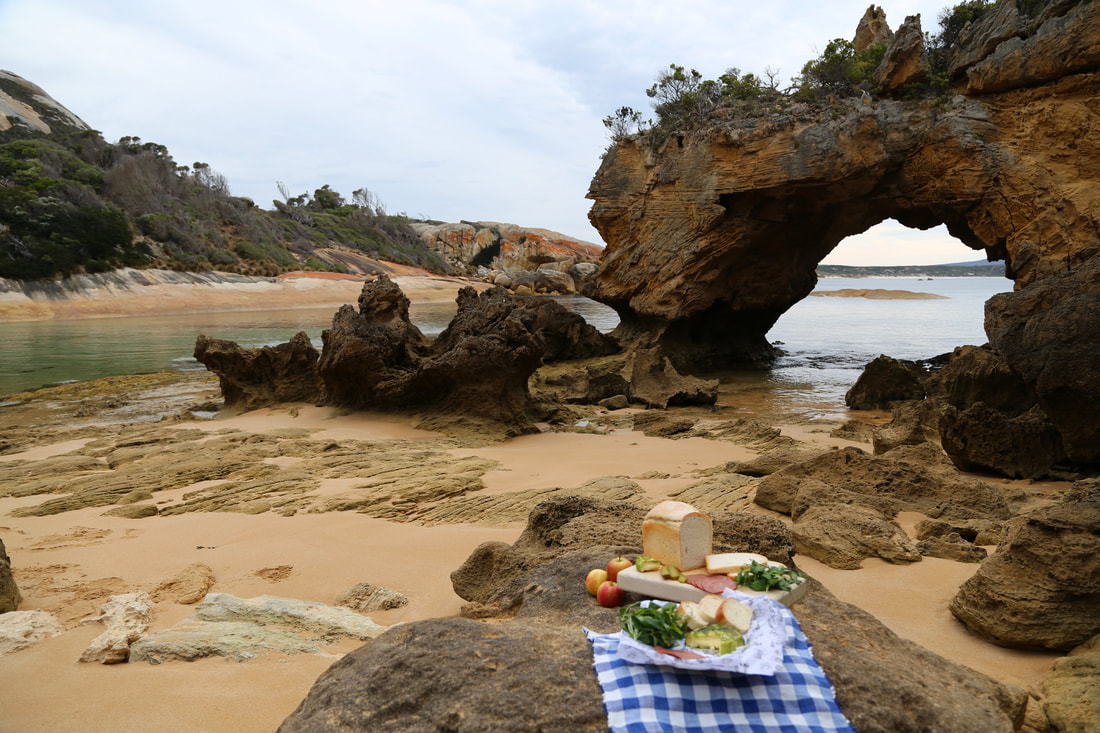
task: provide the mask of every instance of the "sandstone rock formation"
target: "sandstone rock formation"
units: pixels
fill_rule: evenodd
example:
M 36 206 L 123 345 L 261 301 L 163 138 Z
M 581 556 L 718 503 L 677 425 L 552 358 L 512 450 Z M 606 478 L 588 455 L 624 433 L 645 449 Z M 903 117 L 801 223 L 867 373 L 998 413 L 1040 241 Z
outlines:
M 761 480 L 756 493 L 756 503 L 776 511 L 791 514 L 799 505 L 799 495 L 813 490 L 813 484 L 803 485 L 807 479 L 814 479 L 840 492 L 844 503 L 860 504 L 892 516 L 901 510 L 921 512 L 932 518 L 959 519 L 1004 519 L 1010 517 L 1011 511 L 1003 495 L 987 484 L 961 475 L 934 445 L 926 443 L 920 446 L 899 448 L 880 456 L 870 456 L 855 448 L 826 452 L 813 459 L 786 467 Z M 808 506 L 812 501 L 802 498 L 803 505 Z
M 195 563 L 186 567 L 174 576 L 163 581 L 150 593 L 151 598 L 157 602 L 166 601 L 184 605 L 196 604 L 203 599 L 215 582 L 215 575 L 210 567 L 201 563 Z
M 447 263 L 462 271 L 479 265 L 485 268 L 485 275 L 491 282 L 498 274 L 513 278 L 508 284 L 498 283 L 513 289 L 520 284 L 514 281 L 515 277 L 545 269 L 566 276 L 569 280 L 559 279 L 556 284 L 548 280 L 543 283 L 543 290 L 549 292 L 573 292 L 575 286 L 571 268 L 580 263 L 594 263 L 601 255 L 602 249 L 597 245 L 545 229 L 522 227 L 512 224 L 496 222 L 469 222 L 434 224 L 414 222 L 410 225 L 423 243 L 441 255 Z
M 0 540 L 0 614 L 15 611 L 18 607 L 22 599 L 11 570 L 11 564 L 2 540 Z
M 858 24 L 853 41 L 853 45 L 856 51 L 861 52 L 875 45 L 888 45 L 893 39 L 894 35 L 887 22 L 885 11 L 879 7 L 871 4 Z
M 1049 675 L 1043 686 L 1044 697 L 1043 711 L 1056 731 L 1087 731 L 1095 727 L 1100 718 L 1100 672 L 1100 636 L 1096 636 L 1052 663 Z
M 992 345 L 1034 394 L 1040 406 L 1060 436 L 1067 458 L 1078 464 L 1100 464 L 1100 381 L 1100 258 L 1083 262 L 1074 257 L 1067 259 L 1063 270 L 1017 291 L 994 296 L 986 305 L 986 331 Z
M 942 223 L 963 244 L 1005 264 L 1018 290 L 991 300 L 986 326 L 991 346 L 1035 394 L 1063 441 L 1070 460 L 1083 465 L 1100 462 L 1100 434 L 1093 416 L 1100 410 L 1098 295 L 1100 244 L 1100 148 L 1082 143 L 1100 136 L 1100 30 L 1100 7 L 1095 2 L 1049 4 L 1038 16 L 1022 24 L 1007 3 L 966 32 L 953 67 L 954 93 L 938 100 L 908 101 L 889 98 L 891 86 L 915 75 L 891 72 L 886 99 L 835 99 L 819 108 L 792 102 L 778 112 L 749 117 L 721 109 L 702 127 L 670 133 L 657 151 L 639 136 L 624 138 L 608 151 L 590 186 L 590 219 L 608 245 L 586 292 L 618 311 L 620 340 L 662 344 L 678 369 L 769 362 L 774 352 L 764 336 L 778 318 L 815 286 L 814 268 L 842 240 L 889 218 L 922 230 Z M 919 60 L 919 33 L 897 33 L 886 56 Z M 906 37 L 915 43 L 902 54 Z
M 921 553 L 898 526 L 876 511 L 862 506 L 847 504 L 815 504 L 802 513 L 792 527 L 797 551 L 837 569 L 858 569 L 865 558 L 877 557 L 895 564 L 916 562 L 921 559 Z
M 318 679 L 308 696 L 280 727 L 280 732 L 358 730 L 386 727 L 403 730 L 602 731 L 608 726 L 599 686 L 592 668 L 592 651 L 579 626 L 583 625 L 602 634 L 619 630 L 617 611 L 597 606 L 583 588 L 583 575 L 618 546 L 638 544 L 643 509 L 573 500 L 561 500 L 538 506 L 515 549 L 532 563 L 520 575 L 500 574 L 501 565 L 467 561 L 463 587 L 477 587 L 495 602 L 471 604 L 462 611 L 468 618 L 428 620 L 397 626 L 337 663 Z M 1027 696 L 1022 690 L 1005 686 L 898 637 L 867 613 L 833 598 L 818 586 L 792 609 L 836 691 L 838 704 L 857 730 L 1012 731 L 1023 719 Z M 757 515 L 754 519 L 783 528 L 783 524 Z M 744 545 L 764 550 L 765 544 Z
M 335 605 L 349 608 L 357 612 L 362 613 L 380 610 L 386 610 L 403 607 L 409 603 L 409 597 L 391 589 L 365 582 L 359 583 L 336 599 Z
M 1010 521 L 1005 535 L 994 554 L 985 561 L 974 575 L 962 585 L 949 606 L 953 614 L 980 636 L 1002 646 L 1070 650 L 1100 633 L 1100 482 L 1092 480 L 1077 482 L 1063 504 L 1027 513 Z
M 90 663 L 114 664 L 128 661 L 131 645 L 145 634 L 152 622 L 154 603 L 145 591 L 112 596 L 108 602 L 102 605 L 98 615 L 86 621 L 86 623 L 102 623 L 107 629 L 92 641 L 79 658 L 79 662 Z

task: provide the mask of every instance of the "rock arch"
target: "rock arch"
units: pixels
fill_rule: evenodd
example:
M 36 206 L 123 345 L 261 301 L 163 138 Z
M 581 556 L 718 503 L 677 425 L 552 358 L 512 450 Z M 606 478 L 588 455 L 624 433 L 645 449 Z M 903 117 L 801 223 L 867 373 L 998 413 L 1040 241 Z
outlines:
M 1014 308 L 1014 297 L 1042 282 L 1072 280 L 1062 291 L 1092 298 L 1079 310 L 1087 322 L 1075 325 L 1076 345 L 1100 355 L 1100 145 L 1100 3 L 1060 4 L 1063 15 L 1049 18 L 1030 36 L 1020 32 L 969 56 L 951 99 L 914 101 L 837 99 L 823 108 L 792 107 L 783 113 L 721 120 L 679 137 L 655 152 L 639 137 L 623 139 L 607 153 L 590 186 L 590 219 L 608 245 L 586 293 L 617 310 L 622 323 L 617 335 L 628 341 L 662 345 L 678 368 L 705 368 L 748 362 L 765 363 L 773 356 L 765 335 L 782 313 L 811 292 L 816 282 L 815 267 L 840 241 L 889 218 L 923 230 L 942 223 L 955 238 L 992 259 L 1003 259 L 1018 292 L 997 300 L 997 312 L 1014 311 L 1015 325 L 995 324 L 989 340 L 1022 375 L 1009 354 L 1030 351 L 1021 322 L 1052 303 L 1032 296 L 1033 306 Z M 1060 403 L 1100 407 L 1098 380 L 1078 378 L 1075 384 L 1048 384 Z M 1038 385 L 1050 370 L 1047 363 L 1032 368 L 1028 383 Z M 1100 462 L 1100 434 L 1092 431 L 1096 446 L 1082 453 Z M 1084 366 L 1100 373 L 1093 355 Z

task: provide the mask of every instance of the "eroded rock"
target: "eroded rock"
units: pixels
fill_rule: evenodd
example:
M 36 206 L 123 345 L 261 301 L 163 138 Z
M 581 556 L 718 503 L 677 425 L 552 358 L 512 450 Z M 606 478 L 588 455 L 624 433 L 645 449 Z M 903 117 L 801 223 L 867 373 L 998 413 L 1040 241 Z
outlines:
M 315 402 L 320 395 L 320 383 L 315 370 L 319 355 L 305 332 L 299 332 L 287 343 L 250 349 L 244 349 L 234 342 L 200 335 L 196 341 L 193 357 L 218 376 L 221 390 L 227 406 L 238 406 L 244 409 L 252 409 L 288 402 Z
M 848 448 L 824 453 L 807 461 L 786 467 L 762 479 L 757 489 L 755 501 L 762 506 L 786 513 L 792 511 L 801 480 L 813 479 L 862 498 L 849 501 L 890 513 L 889 509 L 921 512 L 930 517 L 1003 519 L 1011 515 L 1011 511 L 1003 495 L 987 484 L 961 475 L 936 446 L 927 443 L 917 446 L 904 446 L 881 456 L 870 456 L 856 448 Z
M 477 731 L 532 733 L 539 731 L 607 731 L 607 721 L 599 686 L 592 671 L 592 647 L 577 627 L 567 629 L 539 624 L 491 625 L 467 619 L 436 619 L 400 625 L 331 666 L 317 681 L 306 698 L 278 729 L 281 733 L 342 730 Z
M 1001 646 L 1069 650 L 1100 633 L 1100 494 L 1092 482 L 1079 482 L 1079 486 L 1066 503 L 1024 514 L 1010 521 L 1005 535 L 997 549 L 961 587 L 949 604 L 950 611 L 978 635 Z
M 112 596 L 109 601 L 102 606 L 98 615 L 86 621 L 86 623 L 101 623 L 106 627 L 105 631 L 93 640 L 79 658 L 79 662 L 90 663 L 115 664 L 128 661 L 131 645 L 145 634 L 153 620 L 154 602 L 147 593 L 142 591 L 133 593 Z
M 344 636 L 365 640 L 381 635 L 388 629 L 349 609 L 306 601 L 265 596 L 243 599 L 222 593 L 211 593 L 197 606 L 193 615 L 169 629 L 144 636 L 131 645 L 129 662 L 148 661 L 155 664 L 171 660 L 190 661 L 207 656 L 221 656 L 240 661 L 247 661 L 261 654 L 274 652 L 286 654 L 304 653 L 323 654 L 322 646 Z
M 388 610 L 403 607 L 409 603 L 408 597 L 391 589 L 364 582 L 359 583 L 336 599 L 335 605 L 349 608 L 360 613 L 382 610 Z
M 860 568 L 863 560 L 869 557 L 879 557 L 891 563 L 909 563 L 921 560 L 921 554 L 900 528 L 881 514 L 866 507 L 848 504 L 818 504 L 810 507 L 793 523 L 792 530 L 797 551 L 835 568 L 852 570 Z
M 172 577 L 161 582 L 150 594 L 152 599 L 156 602 L 166 601 L 186 605 L 197 603 L 203 599 L 214 584 L 216 580 L 213 570 L 208 566 L 202 563 L 195 563 L 186 567 Z
M 49 613 L 38 610 L 14 611 L 0 614 L 0 657 L 29 647 L 43 640 L 61 635 L 65 630 L 59 620 Z
M 1071 651 L 1065 656 L 1054 661 L 1043 687 L 1044 698 L 1042 709 L 1056 731 L 1090 731 L 1100 719 L 1100 636 L 1096 636 Z

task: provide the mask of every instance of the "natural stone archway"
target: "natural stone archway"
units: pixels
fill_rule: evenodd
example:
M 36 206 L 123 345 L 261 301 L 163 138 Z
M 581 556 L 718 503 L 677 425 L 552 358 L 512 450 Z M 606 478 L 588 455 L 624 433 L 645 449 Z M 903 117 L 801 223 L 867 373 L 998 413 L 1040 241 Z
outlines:
M 795 107 L 784 113 L 716 121 L 704 129 L 669 138 L 657 153 L 636 137 L 622 140 L 606 155 L 587 196 L 594 201 L 589 217 L 608 245 L 587 294 L 613 307 L 621 316 L 620 336 L 658 340 L 681 366 L 717 366 L 739 361 L 767 361 L 772 352 L 764 336 L 780 315 L 814 289 L 815 267 L 840 241 L 889 218 L 922 230 L 941 224 L 966 246 L 1007 262 L 1008 273 L 1020 286 L 1072 268 L 1100 254 L 1100 146 L 1085 143 L 1100 135 L 1100 4 L 1086 3 L 1046 22 L 1027 40 L 1013 37 L 972 61 L 971 74 L 949 101 L 836 100 L 825 108 Z M 981 90 L 995 85 L 996 93 L 967 92 L 967 83 Z M 1012 45 L 1028 64 L 1001 50 Z

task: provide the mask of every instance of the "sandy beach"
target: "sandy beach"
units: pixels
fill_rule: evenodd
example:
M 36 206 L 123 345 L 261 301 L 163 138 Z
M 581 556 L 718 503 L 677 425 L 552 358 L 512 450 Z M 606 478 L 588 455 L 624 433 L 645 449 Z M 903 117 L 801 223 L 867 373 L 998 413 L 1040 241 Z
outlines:
M 241 469 L 284 475 L 302 484 L 278 496 L 250 497 L 216 511 L 196 502 L 219 498 L 220 481 L 205 480 L 153 492 L 145 501 L 159 507 L 159 515 L 133 519 L 105 514 L 111 506 L 92 506 L 40 516 L 18 516 L 12 513 L 57 498 L 53 495 L 13 495 L 11 478 L 0 501 L 0 531 L 24 599 L 20 609 L 52 612 L 65 626 L 64 634 L 0 658 L 0 731 L 272 731 L 298 705 L 317 677 L 338 657 L 363 643 L 348 639 L 325 647 L 324 654 L 269 654 L 243 663 L 213 657 L 194 662 L 83 664 L 76 660 L 103 626 L 85 623 L 111 595 L 152 589 L 196 562 L 210 567 L 216 580 L 210 590 L 245 598 L 268 595 L 333 604 L 338 596 L 364 580 L 408 596 L 406 607 L 368 614 L 383 625 L 457 614 L 464 602 L 452 590 L 449 575 L 484 540 L 511 542 L 521 533 L 529 506 L 548 495 L 606 491 L 596 479 L 630 480 L 654 503 L 696 482 L 709 470 L 756 456 L 759 450 L 727 440 L 653 438 L 627 428 L 608 428 L 600 432 L 551 430 L 490 445 L 469 444 L 419 429 L 405 416 L 342 413 L 334 409 L 296 404 L 209 419 L 179 418 L 183 407 L 218 399 L 216 381 L 211 375 L 193 375 L 175 386 L 116 387 L 169 420 L 137 426 L 120 424 L 108 409 L 75 418 L 78 400 L 58 390 L 0 410 L 0 430 L 19 446 L 0 456 L 0 470 L 17 470 L 29 480 L 57 469 L 59 455 L 117 460 L 133 445 L 151 453 L 178 440 L 183 449 L 230 457 L 242 446 L 255 446 Z M 948 599 L 977 566 L 930 558 L 906 567 L 869 559 L 859 571 L 839 571 L 799 555 L 798 564 L 840 598 L 868 610 L 898 634 L 992 677 L 1036 691 L 1056 654 L 1007 650 L 977 640 L 947 610 Z M 390 486 L 419 485 L 416 463 L 438 475 L 474 476 L 461 492 L 419 498 L 410 517 L 387 517 L 377 509 L 382 484 L 361 474 L 335 474 L 333 456 L 340 453 L 390 462 Z M 870 447 L 829 436 L 836 422 L 782 425 L 783 433 L 810 445 Z M 151 631 L 166 630 L 192 613 L 194 606 L 160 600 Z M 401 282 L 412 300 L 440 297 L 440 283 Z M 899 518 L 909 534 L 921 516 L 909 513 Z M 604 425 L 614 426 L 616 415 L 603 413 Z M 749 503 L 745 510 L 770 513 Z

